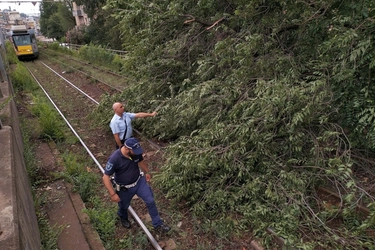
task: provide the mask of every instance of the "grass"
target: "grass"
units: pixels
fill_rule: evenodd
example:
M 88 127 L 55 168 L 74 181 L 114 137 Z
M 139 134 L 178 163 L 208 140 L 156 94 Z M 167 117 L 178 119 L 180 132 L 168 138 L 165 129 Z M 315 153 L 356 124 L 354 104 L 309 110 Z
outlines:
M 34 205 L 36 209 L 36 213 L 38 221 L 39 228 L 41 239 L 42 250 L 45 250 L 58 249 L 57 240 L 63 229 L 63 227 L 61 226 L 51 225 L 49 222 L 47 214 L 41 209 L 46 201 L 47 197 L 46 198 L 46 194 L 42 195 L 34 196 Z
M 42 250 L 46 250 L 57 249 L 57 241 L 58 237 L 62 230 L 62 228 L 49 224 L 49 220 L 44 208 L 44 205 L 47 201 L 46 193 L 42 193 L 38 192 L 38 188 L 44 184 L 47 180 L 42 177 L 40 165 L 36 161 L 35 154 L 34 141 L 30 135 L 30 130 L 32 129 L 28 124 L 29 121 L 24 119 L 21 116 L 21 129 L 23 137 L 24 153 L 24 157 L 27 171 L 30 181 L 32 189 L 31 191 L 33 195 L 34 206 L 36 213 L 41 240 Z
M 56 142 L 57 149 L 60 153 L 62 159 L 61 163 L 64 167 L 65 171 L 50 175 L 51 179 L 62 178 L 73 184 L 75 191 L 79 193 L 85 202 L 86 208 L 85 212 L 88 214 L 93 225 L 98 232 L 106 249 L 145 249 L 149 244 L 146 237 L 141 231 L 133 232 L 130 231 L 120 237 L 116 234 L 118 227 L 116 211 L 117 211 L 117 205 L 108 201 L 106 191 L 101 182 L 98 173 L 89 172 L 88 167 L 92 165 L 92 161 L 84 150 L 79 147 L 72 147 L 72 145 L 77 146 L 78 141 L 67 128 L 62 120 L 52 114 L 58 114 L 52 107 L 39 89 L 26 85 L 27 87 L 19 88 L 25 91 L 30 91 L 29 95 L 33 101 L 31 105 L 25 106 L 33 115 L 33 119 L 25 120 L 23 128 L 25 140 L 30 144 L 30 148 L 25 151 L 25 158 L 32 164 L 30 159 L 34 158 L 33 146 L 34 140 L 40 139 L 47 140 L 52 140 Z M 215 224 L 208 221 L 204 223 L 200 224 L 197 219 L 190 219 L 197 221 L 192 229 L 193 235 L 198 242 L 194 247 L 196 249 L 222 249 L 221 244 L 225 245 L 225 238 L 227 233 L 231 231 L 232 226 L 229 221 L 224 220 L 222 224 Z M 42 238 L 45 246 L 53 247 L 59 233 L 62 229 L 49 224 L 41 209 L 46 201 L 41 196 L 34 202 L 37 207 L 38 219 L 40 223 Z M 157 205 L 162 213 L 169 212 L 165 217 L 169 217 L 169 223 L 186 219 L 186 210 L 185 214 L 177 209 L 172 209 L 171 206 L 165 207 Z M 30 176 L 33 176 L 34 182 L 33 186 L 37 187 L 47 181 L 41 177 L 38 165 L 30 166 Z M 184 242 L 184 236 L 190 236 L 186 231 L 176 229 L 176 232 L 182 235 L 181 239 L 181 243 L 178 249 L 186 249 L 191 247 L 190 242 Z M 210 235 L 216 238 L 215 241 L 220 243 L 216 246 L 212 246 L 210 238 L 201 238 L 197 235 Z M 44 120 L 54 120 L 54 126 L 62 128 L 58 130 L 43 128 L 52 126 L 48 122 L 44 123 Z M 66 103 L 65 109 L 69 111 L 73 103 Z M 209 233 L 216 230 L 216 234 Z M 25 86 L 21 81 L 20 86 Z M 27 125 L 33 124 L 31 127 Z M 47 134 L 45 130 L 49 131 Z
M 31 112 L 38 118 L 39 124 L 41 128 L 41 132 L 40 137 L 45 140 L 50 141 L 61 141 L 65 138 L 63 127 L 64 125 L 60 116 L 58 116 L 57 112 L 52 108 L 50 104 L 45 101 L 38 98 L 39 97 L 34 97 L 33 100 L 34 105 L 31 106 Z
M 56 115 L 51 104 L 49 104 L 36 84 L 28 73 L 22 62 L 16 61 L 17 65 L 11 75 L 11 79 L 17 93 L 26 92 L 25 96 L 28 100 L 31 95 L 32 104 L 24 104 L 25 110 L 24 112 L 27 113 L 27 118 L 20 116 L 20 123 L 23 140 L 24 150 L 24 157 L 27 173 L 31 183 L 34 206 L 36 213 L 41 240 L 41 245 L 43 250 L 57 249 L 57 239 L 63 228 L 55 225 L 50 225 L 46 211 L 45 205 L 47 202 L 47 193 L 43 192 L 38 192 L 38 189 L 50 180 L 46 176 L 42 171 L 40 164 L 36 160 L 35 153 L 35 149 L 38 139 L 49 140 L 64 140 L 64 131 L 62 128 L 62 121 Z M 17 100 L 19 105 L 23 105 L 21 100 Z
M 103 188 L 98 174 L 89 172 L 86 170 L 87 163 L 92 161 L 84 150 L 79 150 L 76 152 L 70 152 L 69 147 L 77 143 L 78 139 L 73 136 L 71 132 L 44 95 L 33 81 L 30 82 L 28 77 L 18 77 L 22 74 L 29 74 L 25 72 L 25 68 L 20 61 L 20 66 L 16 67 L 12 75 L 16 78 L 18 92 L 22 91 L 22 93 L 33 101 L 24 105 L 28 118 L 21 117 L 21 128 L 24 140 L 24 155 L 28 173 L 33 188 L 34 198 L 34 204 L 39 225 L 43 249 L 57 249 L 57 239 L 63 228 L 49 224 L 47 214 L 45 213 L 47 201 L 46 193 L 35 195 L 38 189 L 43 185 L 51 181 L 58 179 L 63 179 L 73 184 L 74 191 L 78 192 L 88 208 L 86 211 L 107 248 L 112 250 L 113 246 L 126 245 L 125 241 L 121 241 L 114 237 L 116 218 L 116 212 L 117 206 L 103 201 L 98 195 Z M 35 147 L 38 143 L 38 140 L 55 142 L 58 150 L 62 156 L 62 164 L 66 171 L 55 173 L 42 173 L 40 165 L 35 161 Z M 144 238 L 136 236 L 137 242 L 147 242 Z
M 108 204 L 104 204 L 98 196 L 94 196 L 90 198 L 89 202 L 91 205 L 91 207 L 83 211 L 88 214 L 90 218 L 92 223 L 99 234 L 107 249 L 114 249 L 115 242 L 116 222 L 117 216 L 116 218 L 117 205 L 112 203 L 112 206 L 108 207 Z
M 87 158 L 71 153 L 66 151 L 63 155 L 63 160 L 65 167 L 66 171 L 58 174 L 60 176 L 64 178 L 68 181 L 74 185 L 73 190 L 79 193 L 83 202 L 90 202 L 90 197 L 94 197 L 96 192 L 96 187 L 100 186 L 99 177 L 97 174 L 88 172 L 85 168 L 85 163 L 87 162 Z

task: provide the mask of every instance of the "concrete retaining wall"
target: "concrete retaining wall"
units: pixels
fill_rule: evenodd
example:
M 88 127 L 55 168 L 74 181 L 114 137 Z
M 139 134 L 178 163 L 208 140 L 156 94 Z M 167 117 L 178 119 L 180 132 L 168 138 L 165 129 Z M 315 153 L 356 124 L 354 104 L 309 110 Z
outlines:
M 19 124 L 18 113 L 14 100 L 12 100 L 0 110 L 0 198 L 0 249 L 5 250 L 14 250 L 18 249 L 33 250 L 37 250 L 41 249 L 40 236 L 32 195 L 30 183 L 27 173 L 23 155 L 23 142 Z M 0 107 L 7 101 L 8 96 L 14 96 L 13 88 L 9 82 L 5 81 L 0 83 Z

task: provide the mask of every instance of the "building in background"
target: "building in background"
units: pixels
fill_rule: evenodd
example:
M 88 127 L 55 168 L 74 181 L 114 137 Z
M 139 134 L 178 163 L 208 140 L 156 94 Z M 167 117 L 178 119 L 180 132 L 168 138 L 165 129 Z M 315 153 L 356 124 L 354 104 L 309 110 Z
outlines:
M 75 17 L 76 27 L 85 26 L 89 26 L 90 22 L 90 20 L 87 15 L 84 11 L 84 6 L 80 5 L 77 5 L 74 1 L 73 3 L 73 16 Z
M 28 16 L 24 14 L 21 14 L 17 11 L 12 11 L 8 9 L 5 9 L 0 11 L 0 27 L 4 30 L 8 36 L 12 25 L 24 25 L 29 29 L 34 29 L 37 36 L 40 34 L 40 27 L 39 23 L 40 17 L 38 16 Z

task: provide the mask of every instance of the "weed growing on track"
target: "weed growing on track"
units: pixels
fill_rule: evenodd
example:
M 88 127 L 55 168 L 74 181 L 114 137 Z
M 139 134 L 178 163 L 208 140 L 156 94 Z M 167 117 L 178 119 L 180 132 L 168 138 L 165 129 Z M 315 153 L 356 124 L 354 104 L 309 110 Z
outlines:
M 43 196 L 43 194 L 38 196 L 34 195 L 33 197 L 34 201 L 34 205 L 36 209 L 36 214 L 38 219 L 38 223 L 40 232 L 42 246 L 42 250 L 45 250 L 58 249 L 57 240 L 58 236 L 59 236 L 63 229 L 63 227 L 62 226 L 50 225 L 48 220 L 47 215 L 41 208 L 43 203 L 45 203 L 47 198 L 45 194 Z
M 27 69 L 22 62 L 20 62 L 16 64 L 16 66 L 15 70 L 10 73 L 10 76 L 12 80 L 12 84 L 16 90 L 17 91 L 34 91 L 38 89 L 38 85 L 36 84 L 35 83 L 33 79 L 30 75 Z
M 60 141 L 65 139 L 64 135 L 63 122 L 57 115 L 53 108 L 32 78 L 22 62 L 17 59 L 14 69 L 10 74 L 11 80 L 18 96 L 21 96 L 21 103 L 19 100 L 19 105 L 23 106 L 26 117 L 20 116 L 20 125 L 23 138 L 24 154 L 24 158 L 28 175 L 31 185 L 34 204 L 40 235 L 42 250 L 57 249 L 57 241 L 58 237 L 62 231 L 63 227 L 54 226 L 49 224 L 48 217 L 44 206 L 47 202 L 47 194 L 44 192 L 38 192 L 38 190 L 43 184 L 48 183 L 49 178 L 45 178 L 45 173 L 42 173 L 41 168 L 35 157 L 35 140 L 42 139 L 48 141 Z M 7 54 L 12 54 L 13 51 Z
M 41 173 L 41 169 L 35 157 L 34 139 L 39 138 L 40 136 L 39 121 L 34 117 L 30 117 L 24 118 L 20 115 L 20 124 L 23 140 L 23 156 L 25 161 L 26 169 L 31 185 L 35 211 L 38 223 L 39 230 L 42 249 L 43 250 L 57 249 L 57 239 L 63 228 L 50 225 L 46 213 L 43 208 L 43 204 L 46 203 L 47 196 L 45 195 L 36 194 L 39 187 L 46 181 Z M 32 92 L 36 94 L 40 91 L 22 62 L 20 62 L 14 52 L 12 45 L 6 40 L 6 47 L 7 53 L 6 58 L 8 70 L 10 69 L 10 65 L 14 65 L 10 74 L 10 78 L 15 91 L 17 95 L 24 95 L 24 91 Z M 23 96 L 27 99 L 27 95 Z
M 10 96 L 6 98 L 4 102 L 0 103 L 0 110 L 2 110 L 13 98 L 14 97 Z
M 64 178 L 74 185 L 73 190 L 79 193 L 83 202 L 89 201 L 89 198 L 95 196 L 95 191 L 93 187 L 99 186 L 100 185 L 98 176 L 95 174 L 87 172 L 85 166 L 85 162 L 87 162 L 87 159 L 79 159 L 80 157 L 69 152 L 65 152 L 63 155 L 64 166 L 66 166 L 66 171 L 62 172 L 57 175 Z
M 116 213 L 117 207 L 114 203 L 109 209 L 108 204 L 104 204 L 99 197 L 93 196 L 88 200 L 91 206 L 83 211 L 88 214 L 94 226 L 102 239 L 106 249 L 113 249 L 114 243 L 114 237 L 116 230 Z
M 57 249 L 57 239 L 61 232 L 63 228 L 51 225 L 49 223 L 46 212 L 43 208 L 43 204 L 46 204 L 47 196 L 45 192 L 40 192 L 36 196 L 37 189 L 44 184 L 46 180 L 41 173 L 41 169 L 39 165 L 36 161 L 34 152 L 33 139 L 30 132 L 34 128 L 29 126 L 30 124 L 30 119 L 25 120 L 21 118 L 21 125 L 23 138 L 24 152 L 24 157 L 27 171 L 30 181 L 32 188 L 32 192 L 35 210 L 36 214 L 40 233 L 42 249 L 43 250 Z
M 129 235 L 124 235 L 122 239 L 119 240 L 119 249 L 144 249 L 145 246 L 149 245 L 148 240 L 144 233 L 140 231 L 133 236 Z
M 51 108 L 51 106 L 40 100 L 36 97 L 34 97 L 33 100 L 34 105 L 31 106 L 31 112 L 38 118 L 41 129 L 41 138 L 50 141 L 60 141 L 64 140 L 64 136 L 63 125 L 61 119 L 57 114 L 56 111 Z
M 83 46 L 79 51 L 79 56 L 87 61 L 96 62 L 94 63 L 100 66 L 105 65 L 110 69 L 115 71 L 118 72 L 121 70 L 123 62 L 119 56 L 108 52 L 106 49 L 102 48 L 99 45 L 98 47 L 94 46 Z
M 63 155 L 63 164 L 65 167 L 65 171 L 57 173 L 55 177 L 63 178 L 67 181 L 73 184 L 73 190 L 79 193 L 87 208 L 83 212 L 87 213 L 94 227 L 99 234 L 102 241 L 106 249 L 125 249 L 123 248 L 118 248 L 118 244 L 123 245 L 123 243 L 114 237 L 117 229 L 116 223 L 117 217 L 116 213 L 117 209 L 117 204 L 103 202 L 101 196 L 102 192 L 100 179 L 97 173 L 91 172 L 86 168 L 87 162 L 89 161 L 86 156 L 66 151 Z M 67 144 L 61 143 L 57 146 L 60 148 L 67 148 Z
M 27 102 L 21 104 L 27 114 L 27 119 L 21 117 L 22 121 L 21 125 L 24 138 L 25 152 L 25 160 L 28 167 L 28 171 L 32 184 L 34 194 L 38 188 L 52 180 L 63 179 L 68 182 L 73 184 L 73 190 L 79 193 L 87 208 L 85 211 L 89 216 L 95 228 L 99 233 L 103 243 L 107 249 L 125 249 L 121 246 L 129 246 L 129 244 L 142 244 L 141 248 L 148 244 L 147 239 L 140 237 L 129 236 L 129 239 L 118 239 L 114 236 L 118 227 L 116 224 L 117 218 L 116 212 L 117 208 L 117 204 L 110 203 L 102 200 L 102 187 L 98 173 L 94 172 L 90 172 L 88 165 L 92 165 L 91 161 L 84 150 L 74 146 L 78 144 L 78 139 L 73 135 L 59 116 L 42 92 L 34 82 L 29 80 L 28 71 L 23 78 L 19 77 L 21 73 L 25 68 L 21 61 L 16 68 L 17 73 L 11 74 L 17 78 L 17 90 Z M 36 139 L 41 139 L 45 141 L 54 141 L 59 152 L 62 152 L 62 166 L 65 171 L 42 173 L 35 159 L 35 149 L 33 143 Z M 49 225 L 45 206 L 47 202 L 45 195 L 34 195 L 34 203 L 40 231 L 43 249 L 57 249 L 57 239 L 63 228 Z
M 36 161 L 34 150 L 33 145 L 32 147 L 30 132 L 29 133 L 27 127 L 27 122 L 23 119 L 21 119 L 21 125 L 23 138 L 24 146 L 24 150 L 23 154 L 26 165 L 26 169 L 31 183 L 34 188 L 38 186 L 41 182 L 40 177 L 40 168 Z
M 72 55 L 72 54 L 76 54 L 77 53 L 73 50 L 67 48 L 63 46 L 60 46 L 58 42 L 53 42 L 55 43 L 48 44 L 48 48 L 53 50 L 56 51 L 60 51 L 62 53 Z
M 2 54 L 2 58 L 6 58 L 6 61 L 10 64 L 17 64 L 19 61 L 14 50 L 14 48 L 11 42 L 10 41 L 6 41 L 5 43 L 6 47 L 6 56 L 3 56 L 3 52 Z
M 0 102 L 0 112 L 13 98 L 14 97 L 10 96 L 7 98 L 2 102 Z M 0 115 L 0 121 L 3 123 L 7 123 L 10 119 L 9 115 L 1 114 Z

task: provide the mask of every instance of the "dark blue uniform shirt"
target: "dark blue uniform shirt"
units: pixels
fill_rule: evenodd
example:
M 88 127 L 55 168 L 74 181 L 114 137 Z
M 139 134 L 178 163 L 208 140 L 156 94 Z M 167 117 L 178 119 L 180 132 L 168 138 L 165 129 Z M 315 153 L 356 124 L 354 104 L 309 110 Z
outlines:
M 140 170 L 137 164 L 144 159 L 142 155 L 132 156 L 132 159 L 127 158 L 121 153 L 120 148 L 111 154 L 105 168 L 105 174 L 110 176 L 114 174 L 115 180 L 118 184 L 123 185 L 128 185 L 133 183 L 137 181 L 140 175 Z

